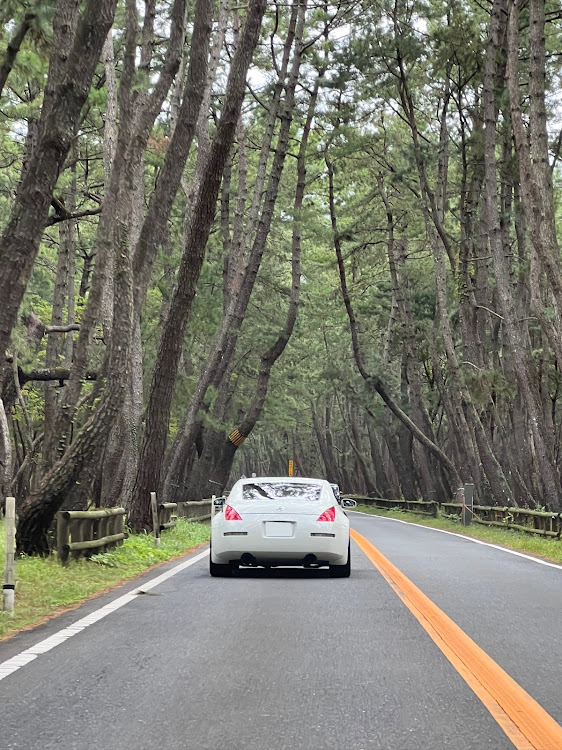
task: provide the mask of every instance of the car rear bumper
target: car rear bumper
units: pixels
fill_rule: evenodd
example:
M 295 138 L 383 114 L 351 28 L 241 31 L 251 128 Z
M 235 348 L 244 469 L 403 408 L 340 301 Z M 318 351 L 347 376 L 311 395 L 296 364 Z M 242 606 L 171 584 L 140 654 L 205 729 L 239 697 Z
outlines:
M 323 537 L 301 534 L 292 539 L 274 538 L 258 538 L 254 536 L 225 536 L 221 533 L 212 533 L 212 543 L 211 558 L 214 563 L 223 564 L 231 562 L 240 562 L 243 556 L 253 558 L 253 564 L 261 565 L 265 564 L 288 565 L 325 564 L 343 565 L 347 562 L 349 539 L 348 530 L 339 530 L 334 537 Z

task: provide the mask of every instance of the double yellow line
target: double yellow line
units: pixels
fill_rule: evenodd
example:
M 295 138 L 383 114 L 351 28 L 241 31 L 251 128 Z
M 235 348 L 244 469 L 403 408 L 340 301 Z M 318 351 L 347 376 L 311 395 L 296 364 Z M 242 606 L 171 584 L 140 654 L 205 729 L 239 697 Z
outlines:
M 397 568 L 365 538 L 352 529 L 351 536 L 408 608 L 447 658 L 482 702 L 518 750 L 562 750 L 562 727 L 522 688 L 440 609 Z

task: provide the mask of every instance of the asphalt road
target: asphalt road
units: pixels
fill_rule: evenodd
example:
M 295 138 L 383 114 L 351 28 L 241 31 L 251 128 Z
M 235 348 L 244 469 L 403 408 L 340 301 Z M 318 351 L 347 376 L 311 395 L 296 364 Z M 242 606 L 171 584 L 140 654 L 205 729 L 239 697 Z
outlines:
M 474 750 L 514 748 L 508 737 L 366 556 L 352 543 L 352 578 L 331 580 L 324 571 L 245 571 L 234 579 L 210 579 L 207 557 L 156 586 L 0 681 L 0 749 L 43 750 L 369 750 Z M 562 724 L 562 571 L 433 530 L 353 513 L 352 526 L 378 548 L 557 720 Z M 29 632 L 0 643 L 0 672 L 2 663 L 142 584 L 140 580 Z

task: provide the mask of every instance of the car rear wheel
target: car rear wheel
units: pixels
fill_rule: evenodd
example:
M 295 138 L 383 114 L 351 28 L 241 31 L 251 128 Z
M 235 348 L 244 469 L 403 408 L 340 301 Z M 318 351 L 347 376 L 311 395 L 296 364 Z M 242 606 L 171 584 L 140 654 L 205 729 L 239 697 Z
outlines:
M 214 563 L 210 559 L 210 575 L 213 577 L 230 577 L 232 573 L 232 566 L 229 564 L 220 564 Z
M 214 563 L 212 560 L 212 544 L 210 547 L 209 565 L 210 575 L 213 577 L 231 577 L 234 567 L 232 563 L 222 564 Z
M 330 565 L 329 567 L 330 577 L 350 577 L 351 567 L 351 560 L 350 543 L 348 546 L 348 554 L 347 563 L 343 565 Z

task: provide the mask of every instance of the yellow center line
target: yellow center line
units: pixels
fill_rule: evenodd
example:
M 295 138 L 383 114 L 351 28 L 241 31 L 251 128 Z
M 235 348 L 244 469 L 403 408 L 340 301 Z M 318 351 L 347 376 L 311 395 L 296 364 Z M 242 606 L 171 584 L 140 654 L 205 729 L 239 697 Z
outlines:
M 519 685 L 461 629 L 375 547 L 359 533 L 352 529 L 351 536 L 408 608 L 447 658 L 482 702 L 518 750 L 562 750 L 562 727 Z

